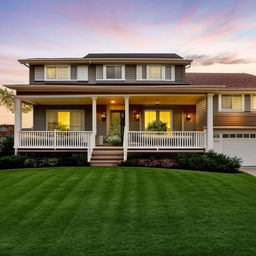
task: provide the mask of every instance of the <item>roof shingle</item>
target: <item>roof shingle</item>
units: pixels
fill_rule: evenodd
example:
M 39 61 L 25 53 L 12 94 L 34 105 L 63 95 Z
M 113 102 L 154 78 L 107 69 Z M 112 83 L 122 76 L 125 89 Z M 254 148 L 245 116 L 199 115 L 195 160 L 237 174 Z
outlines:
M 182 57 L 174 53 L 89 53 L 83 58 L 155 58 L 172 59 L 183 59 Z
M 254 75 L 249 74 L 245 73 L 186 73 L 186 82 L 192 85 L 224 85 L 228 88 L 256 88 L 256 76 Z

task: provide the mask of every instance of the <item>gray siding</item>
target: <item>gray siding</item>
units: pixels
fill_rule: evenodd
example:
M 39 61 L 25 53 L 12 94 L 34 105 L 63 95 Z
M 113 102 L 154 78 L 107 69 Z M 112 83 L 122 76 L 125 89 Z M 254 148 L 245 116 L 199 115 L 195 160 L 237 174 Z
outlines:
M 132 83 L 136 82 L 136 65 L 126 65 L 125 70 L 126 82 Z
M 88 83 L 90 83 L 95 84 L 96 82 L 96 66 L 94 65 L 89 65 L 88 68 Z
M 256 112 L 251 112 L 250 109 L 250 95 L 245 95 L 245 111 L 243 112 L 229 113 L 231 112 L 218 112 L 218 96 L 216 95 L 215 94 L 213 102 L 214 118 L 213 116 L 214 122 L 214 126 L 248 126 L 248 127 L 252 126 L 256 126 Z
M 33 124 L 34 130 L 40 130 L 42 131 L 46 130 L 46 111 L 49 109 L 80 109 L 84 110 L 85 114 L 85 130 L 88 131 L 92 129 L 92 124 L 91 119 L 92 121 L 91 114 L 91 105 L 69 105 L 65 106 L 61 105 L 56 106 L 54 105 L 35 105 L 33 109 Z
M 103 79 L 103 65 L 96 65 L 96 79 Z
M 183 65 L 175 65 L 175 81 L 178 82 L 184 82 L 185 80 L 185 66 Z

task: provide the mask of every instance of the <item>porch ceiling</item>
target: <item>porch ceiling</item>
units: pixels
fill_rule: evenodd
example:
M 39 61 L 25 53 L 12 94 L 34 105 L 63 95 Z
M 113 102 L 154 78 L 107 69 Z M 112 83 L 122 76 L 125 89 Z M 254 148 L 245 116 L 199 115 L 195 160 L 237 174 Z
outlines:
M 160 105 L 190 105 L 198 103 L 200 101 L 205 98 L 204 96 L 200 96 L 196 95 L 192 96 L 182 95 L 174 95 L 170 96 L 141 96 L 131 97 L 130 100 L 130 104 L 134 104 L 153 105 L 157 104 Z
M 197 103 L 205 98 L 205 96 L 197 95 L 180 95 L 154 96 L 150 96 L 145 95 L 141 96 L 130 96 L 130 104 L 151 105 L 192 105 Z M 76 105 L 91 104 L 92 102 L 91 96 L 84 96 L 80 95 L 78 96 L 64 95 L 40 96 L 30 95 L 32 96 L 25 95 L 27 96 L 17 96 L 24 101 L 30 103 L 37 105 Z M 97 104 L 108 105 L 124 105 L 124 96 L 97 96 Z

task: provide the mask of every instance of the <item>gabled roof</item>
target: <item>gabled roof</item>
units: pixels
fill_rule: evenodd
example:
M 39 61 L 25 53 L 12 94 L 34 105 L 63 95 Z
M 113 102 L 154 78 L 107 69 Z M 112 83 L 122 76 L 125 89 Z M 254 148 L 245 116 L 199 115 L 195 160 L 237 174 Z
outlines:
M 225 85 L 226 88 L 256 88 L 256 76 L 254 75 L 249 74 L 245 73 L 186 73 L 186 82 L 190 84 L 191 85 L 207 85 L 211 86 L 218 85 Z
M 132 58 L 142 58 L 142 59 L 146 58 L 150 58 L 150 59 L 154 58 L 161 59 L 183 59 L 183 58 L 175 53 L 89 53 L 83 58 L 125 58 L 123 59 Z

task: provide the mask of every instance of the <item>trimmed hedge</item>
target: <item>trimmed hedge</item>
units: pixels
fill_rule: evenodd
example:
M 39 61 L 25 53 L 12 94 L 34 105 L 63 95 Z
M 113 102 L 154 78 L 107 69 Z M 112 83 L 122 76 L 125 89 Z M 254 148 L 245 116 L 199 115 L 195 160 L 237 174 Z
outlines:
M 43 154 L 39 156 L 34 154 L 30 155 L 26 155 L 18 155 L 4 156 L 0 158 L 0 169 L 7 169 L 22 168 L 26 167 L 31 168 L 47 167 L 60 166 L 88 166 L 86 154 L 82 154 L 62 155 L 64 156 L 57 155 L 47 156 Z
M 180 166 L 180 168 L 196 170 L 208 171 L 221 172 L 231 173 L 238 172 L 241 166 L 241 159 L 237 157 L 232 157 L 222 154 L 216 153 L 213 151 L 209 151 L 209 152 L 202 154 L 182 154 L 178 155 L 177 160 Z
M 203 154 L 189 153 L 180 154 L 174 159 L 169 158 L 161 159 L 152 159 L 154 158 L 146 159 L 129 159 L 120 165 L 127 166 L 133 166 L 154 167 L 164 168 L 181 169 L 197 170 L 206 171 L 219 172 L 232 173 L 239 172 L 241 165 L 241 159 L 234 157 L 230 157 L 223 154 L 219 154 L 212 151 Z

